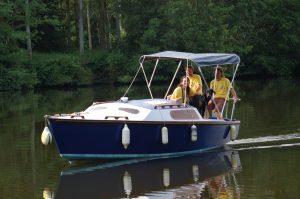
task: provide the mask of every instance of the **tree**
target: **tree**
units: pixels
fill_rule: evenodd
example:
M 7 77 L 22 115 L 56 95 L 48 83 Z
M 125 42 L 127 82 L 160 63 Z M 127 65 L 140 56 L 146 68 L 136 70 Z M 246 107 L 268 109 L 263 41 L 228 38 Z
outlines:
M 95 3 L 95 7 L 98 11 L 99 12 L 95 12 L 97 36 L 98 38 L 98 43 L 101 49 L 109 49 L 111 45 L 110 40 L 110 25 L 108 9 L 108 4 L 107 0 L 97 0 Z
M 79 49 L 81 56 L 84 52 L 84 40 L 83 23 L 83 0 L 78 0 L 79 8 L 78 20 L 79 34 Z
M 86 4 L 87 10 L 86 9 L 87 20 L 87 24 L 88 36 L 88 40 L 89 48 L 91 51 L 92 47 L 92 37 L 91 30 L 90 15 L 90 4 L 89 0 L 87 0 L 87 6 Z
M 30 23 L 30 9 L 29 0 L 25 0 L 25 5 L 26 21 L 26 25 L 27 41 L 27 50 L 30 57 L 31 59 L 32 57 L 32 49 L 31 38 Z

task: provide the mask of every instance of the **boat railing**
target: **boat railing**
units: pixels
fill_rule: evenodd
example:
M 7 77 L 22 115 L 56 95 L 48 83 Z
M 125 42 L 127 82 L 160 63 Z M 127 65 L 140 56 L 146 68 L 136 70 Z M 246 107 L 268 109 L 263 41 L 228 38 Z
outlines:
M 135 75 L 128 88 L 125 92 L 123 96 L 124 97 L 126 96 L 133 83 L 137 77 L 138 74 L 141 70 L 146 82 L 147 88 L 152 99 L 153 99 L 153 95 L 150 87 L 153 80 L 154 75 L 157 70 L 158 65 L 159 61 L 163 59 L 168 60 L 176 60 L 178 64 L 170 84 L 169 85 L 166 93 L 163 99 L 167 99 L 167 97 L 180 68 L 184 68 L 192 64 L 196 65 L 200 73 L 203 82 L 204 82 L 207 89 L 210 89 L 210 85 L 207 83 L 203 73 L 202 68 L 210 66 L 210 67 L 217 66 L 215 69 L 215 75 L 214 79 L 216 79 L 217 70 L 219 66 L 226 65 L 232 65 L 232 73 L 233 71 L 232 79 L 230 82 L 230 88 L 232 88 L 234 84 L 235 77 L 240 63 L 240 59 L 238 55 L 234 54 L 222 53 L 198 53 L 200 54 L 182 52 L 172 51 L 165 51 L 148 55 L 144 55 L 140 57 L 139 67 Z M 147 61 L 155 61 L 155 64 L 153 68 L 152 73 L 150 77 L 146 75 L 146 71 L 143 63 Z M 224 109 L 227 102 L 225 102 L 221 110 L 216 109 L 217 111 L 217 117 L 220 119 L 224 117 Z M 154 109 L 175 108 L 169 105 L 165 105 L 161 106 L 158 105 L 154 107 Z M 227 99 L 229 95 L 231 89 L 228 89 L 225 99 Z M 232 109 L 230 118 L 232 119 L 235 107 Z M 234 106 L 236 105 L 234 101 Z
M 223 110 L 225 113 L 225 118 L 232 120 L 233 118 L 234 113 L 236 104 L 236 102 L 241 100 L 242 99 L 238 99 L 237 101 L 233 98 L 227 98 L 229 99 L 225 102 L 227 103 L 225 104 L 223 109 L 225 110 Z M 231 110 L 230 112 L 229 108 L 229 102 L 232 101 Z M 229 112 L 230 114 L 230 119 L 228 116 Z

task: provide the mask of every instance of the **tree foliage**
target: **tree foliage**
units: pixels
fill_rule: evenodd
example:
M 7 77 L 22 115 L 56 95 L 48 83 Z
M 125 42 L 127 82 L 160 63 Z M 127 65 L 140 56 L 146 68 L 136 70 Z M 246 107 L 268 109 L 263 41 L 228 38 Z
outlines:
M 260 1 L 234 0 L 223 1 L 217 0 L 97 0 L 83 1 L 83 21 L 85 49 L 91 48 L 85 51 L 84 55 L 79 57 L 79 0 L 29 0 L 31 37 L 33 52 L 32 61 L 28 57 L 26 52 L 25 5 L 25 0 L 2 0 L 0 4 L 0 90 L 30 88 L 37 86 L 51 86 L 71 84 L 89 84 L 97 82 L 126 82 L 130 80 L 128 74 L 132 75 L 134 70 L 138 65 L 136 58 L 143 54 L 166 50 L 171 50 L 193 52 L 231 52 L 239 54 L 244 65 L 239 75 L 284 75 L 299 74 L 300 34 L 300 0 L 264 0 Z M 169 70 L 161 71 L 163 75 L 169 75 Z

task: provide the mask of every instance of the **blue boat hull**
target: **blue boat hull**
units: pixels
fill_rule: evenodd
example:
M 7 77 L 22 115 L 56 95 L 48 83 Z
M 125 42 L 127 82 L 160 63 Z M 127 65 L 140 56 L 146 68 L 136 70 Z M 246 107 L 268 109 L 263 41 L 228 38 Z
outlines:
M 167 156 L 194 153 L 207 150 L 225 145 L 230 139 L 229 131 L 231 123 L 238 127 L 240 121 L 230 122 L 224 122 L 221 124 L 196 124 L 197 128 L 197 141 L 191 141 L 191 124 L 171 123 L 166 123 L 144 122 L 125 122 L 130 130 L 130 143 L 126 150 L 122 143 L 122 130 L 124 127 L 124 121 L 105 122 L 88 120 L 65 120 L 48 118 L 50 130 L 53 136 L 61 156 L 69 160 L 103 158 L 129 158 L 144 157 Z M 162 144 L 162 134 L 161 130 L 165 125 L 168 130 L 168 144 Z

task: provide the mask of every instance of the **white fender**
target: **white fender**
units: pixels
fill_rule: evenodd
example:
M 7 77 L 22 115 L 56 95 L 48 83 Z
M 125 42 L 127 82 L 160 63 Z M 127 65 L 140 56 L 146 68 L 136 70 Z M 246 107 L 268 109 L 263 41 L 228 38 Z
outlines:
M 166 188 L 170 186 L 170 172 L 168 168 L 165 168 L 163 171 L 163 183 Z
M 231 162 L 233 169 L 238 169 L 240 165 L 240 159 L 238 153 L 233 152 L 231 155 Z
M 132 191 L 132 182 L 131 175 L 126 171 L 123 177 L 123 184 L 124 190 L 127 196 L 128 197 L 129 197 Z
M 199 169 L 198 165 L 193 165 L 192 168 L 193 178 L 194 182 L 197 182 L 199 179 Z
M 127 149 L 127 148 L 130 143 L 130 130 L 127 125 L 128 124 L 125 124 L 122 130 L 122 143 L 125 149 Z
M 231 125 L 230 128 L 230 140 L 232 140 L 232 141 L 236 139 L 237 135 L 237 134 L 236 130 L 237 132 L 236 127 L 235 125 Z
M 52 142 L 52 135 L 48 127 L 46 126 L 43 131 L 41 135 L 41 141 L 44 145 L 48 145 L 49 144 Z
M 53 199 L 54 197 L 54 193 L 48 188 L 44 188 L 43 193 L 43 198 L 46 199 Z
M 196 142 L 197 140 L 197 127 L 194 125 L 192 125 L 191 128 L 191 140 L 192 142 Z
M 168 144 L 168 131 L 167 127 L 163 127 L 161 130 L 162 136 L 162 143 L 164 144 Z

